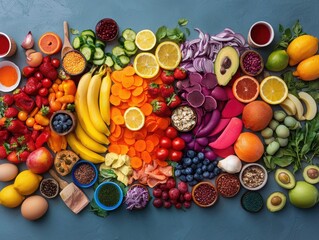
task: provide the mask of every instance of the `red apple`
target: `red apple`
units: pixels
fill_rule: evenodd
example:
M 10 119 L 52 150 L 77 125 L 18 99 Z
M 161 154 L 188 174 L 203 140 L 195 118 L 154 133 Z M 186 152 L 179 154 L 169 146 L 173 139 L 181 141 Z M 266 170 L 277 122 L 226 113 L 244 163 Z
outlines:
M 41 147 L 31 152 L 26 161 L 26 164 L 29 170 L 30 169 L 33 173 L 40 174 L 47 172 L 52 166 L 53 164 L 53 157 L 49 150 L 44 147 Z

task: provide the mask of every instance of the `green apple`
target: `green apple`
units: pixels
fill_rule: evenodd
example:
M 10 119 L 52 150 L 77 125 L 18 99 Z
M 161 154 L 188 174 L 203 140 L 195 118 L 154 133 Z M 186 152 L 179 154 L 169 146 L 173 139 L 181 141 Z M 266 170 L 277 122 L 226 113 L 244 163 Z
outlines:
M 293 189 L 289 190 L 289 199 L 291 203 L 292 204 L 296 207 L 301 208 L 310 208 L 316 205 L 319 199 L 319 195 L 318 190 L 315 186 L 304 181 L 298 181 Z

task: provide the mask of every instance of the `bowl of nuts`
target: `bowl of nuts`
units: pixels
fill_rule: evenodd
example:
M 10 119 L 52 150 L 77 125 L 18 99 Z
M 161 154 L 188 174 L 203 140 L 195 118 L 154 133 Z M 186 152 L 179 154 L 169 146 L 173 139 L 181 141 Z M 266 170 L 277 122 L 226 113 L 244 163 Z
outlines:
M 182 106 L 178 107 L 173 111 L 171 116 L 172 126 L 181 132 L 188 132 L 192 130 L 195 126 L 197 122 L 197 114 L 195 110 L 192 107 L 188 106 L 184 105 L 186 106 Z
M 248 190 L 254 191 L 263 188 L 267 182 L 268 178 L 268 174 L 266 170 L 261 164 L 255 163 L 251 163 L 243 166 L 239 176 L 239 180 L 240 180 L 242 186 Z

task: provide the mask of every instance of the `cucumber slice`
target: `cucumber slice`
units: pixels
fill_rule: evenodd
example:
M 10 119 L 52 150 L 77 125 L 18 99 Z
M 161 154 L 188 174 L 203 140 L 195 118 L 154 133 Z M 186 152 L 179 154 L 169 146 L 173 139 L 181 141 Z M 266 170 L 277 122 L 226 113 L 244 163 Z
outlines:
M 119 46 L 115 46 L 112 50 L 112 54 L 115 56 L 125 55 L 125 52 L 123 47 Z
M 85 42 L 83 38 L 84 37 L 78 36 L 74 38 L 72 44 L 73 48 L 76 49 L 80 49 L 80 48 Z
M 130 58 L 125 55 L 122 55 L 118 57 L 119 61 L 120 61 L 123 67 L 129 64 L 130 62 Z
M 95 38 L 94 38 L 91 36 L 87 36 L 86 43 L 88 44 L 96 46 L 95 45 Z
M 90 36 L 94 38 L 95 40 L 96 36 L 94 31 L 90 29 L 86 29 L 88 30 L 84 30 L 81 32 L 81 36 Z
M 95 48 L 94 57 L 93 55 L 94 60 L 98 60 L 104 58 L 105 55 L 103 50 L 101 48 L 97 47 Z
M 122 70 L 123 68 L 116 63 L 114 65 L 114 69 L 117 70 Z
M 134 41 L 135 41 L 136 35 L 135 31 L 134 31 L 130 28 L 125 29 L 122 33 L 122 37 L 123 36 L 125 40 Z
M 93 58 L 95 52 L 95 48 L 89 45 L 86 44 L 84 45 L 80 48 L 80 52 L 83 54 L 87 61 L 91 61 Z
M 125 50 L 127 49 L 124 50 L 126 55 L 130 57 L 136 54 L 136 53 L 138 49 L 137 47 L 135 50 L 131 51 Z
M 125 40 L 127 41 L 124 41 L 124 46 L 125 50 L 132 51 L 134 51 L 136 48 L 136 46 L 134 42 L 129 40 Z
M 123 43 L 127 40 L 122 36 L 121 35 L 118 39 L 118 43 L 122 46 L 125 44 Z
M 96 39 L 95 44 L 95 46 L 100 48 L 104 50 L 106 46 L 106 44 L 102 41 L 98 39 Z
M 111 56 L 105 55 L 105 59 L 104 63 L 109 67 L 112 67 L 114 64 L 114 62 Z
M 112 55 L 112 60 L 115 62 L 113 63 L 121 67 L 122 69 L 124 66 L 120 60 L 119 57 L 118 57 L 114 55 Z
M 99 59 L 95 59 L 93 60 L 93 64 L 96 65 L 100 66 L 104 64 L 105 62 L 105 56 L 102 57 L 104 58 Z

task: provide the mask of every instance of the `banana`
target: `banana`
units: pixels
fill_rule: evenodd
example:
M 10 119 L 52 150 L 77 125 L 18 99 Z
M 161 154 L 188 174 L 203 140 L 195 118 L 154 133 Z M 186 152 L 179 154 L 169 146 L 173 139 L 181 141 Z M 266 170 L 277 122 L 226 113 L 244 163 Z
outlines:
M 99 104 L 101 116 L 105 123 L 109 126 L 110 124 L 110 102 L 109 100 L 111 87 L 112 83 L 109 70 L 107 70 L 106 76 L 102 79 L 101 88 L 100 86 Z
M 311 120 L 316 116 L 317 112 L 317 106 L 316 102 L 313 97 L 309 94 L 305 92 L 299 92 L 298 94 L 300 99 L 303 101 L 306 107 L 306 113 L 304 114 L 304 118 L 307 120 Z
M 87 148 L 78 140 L 73 132 L 70 132 L 66 137 L 69 145 L 75 153 L 77 153 L 81 158 L 91 162 L 95 164 L 101 163 L 105 161 L 104 157 L 94 152 Z
M 104 153 L 107 151 L 107 147 L 95 141 L 89 136 L 88 136 L 82 128 L 80 124 L 77 124 L 75 131 L 75 134 L 77 138 L 84 146 L 93 151 L 97 153 Z M 106 144 L 108 144 L 107 142 Z
M 288 115 L 295 115 L 297 111 L 294 102 L 287 98 L 281 103 L 280 104 L 280 105 Z
M 291 100 L 294 104 L 296 108 L 296 113 L 295 115 L 298 120 L 305 120 L 305 119 L 303 115 L 304 113 L 304 109 L 302 104 L 298 98 L 292 94 L 288 93 L 288 94 L 287 98 Z
M 105 123 L 102 118 L 99 107 L 99 93 L 102 80 L 102 77 L 105 73 L 105 66 L 103 65 L 100 69 L 98 73 L 99 74 L 94 75 L 91 80 L 89 84 L 87 96 L 87 100 L 89 115 L 94 126 L 97 130 L 107 135 L 111 134 L 110 133 Z
M 107 136 L 100 132 L 94 127 L 89 115 L 87 100 L 87 93 L 89 85 L 92 75 L 92 71 L 85 73 L 81 78 L 78 84 L 77 91 L 75 97 L 75 107 L 79 123 L 80 123 L 84 131 L 94 140 L 99 143 L 104 144 L 108 142 Z

